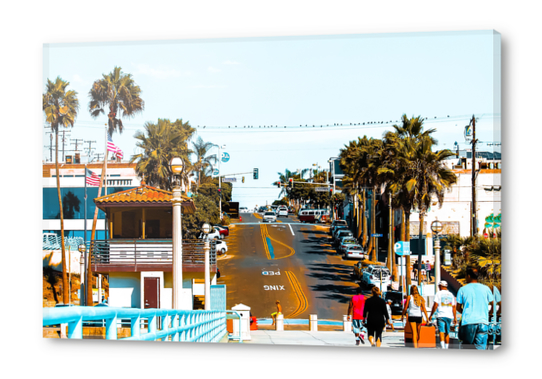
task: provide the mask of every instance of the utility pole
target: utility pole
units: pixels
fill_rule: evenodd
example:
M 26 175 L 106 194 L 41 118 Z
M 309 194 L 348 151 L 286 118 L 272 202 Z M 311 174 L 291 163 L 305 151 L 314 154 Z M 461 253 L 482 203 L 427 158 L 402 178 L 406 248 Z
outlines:
M 80 160 L 80 156 L 78 153 L 79 151 L 78 146 L 79 142 L 81 142 L 84 140 L 80 139 L 73 139 L 74 142 L 70 142 L 71 145 L 75 145 L 74 154 L 74 163 L 81 163 L 77 161 L 79 157 Z
M 475 124 L 476 120 L 474 114 L 470 122 L 472 126 L 472 180 L 471 178 L 472 184 L 472 211 L 471 209 L 472 217 L 472 223 L 471 236 L 475 236 L 477 233 L 477 228 L 476 205 L 476 159 L 475 161 L 476 156 L 476 152 L 475 147 L 477 142 L 475 132 Z
M 62 160 L 64 163 L 65 159 L 65 151 L 66 133 L 68 133 L 69 134 L 70 132 L 66 130 L 62 130 Z M 67 136 L 69 137 L 69 135 Z
M 92 147 L 92 143 L 96 143 L 96 141 L 85 141 L 83 142 L 88 143 L 89 147 L 88 148 L 88 155 L 87 162 L 91 162 L 89 160 L 93 150 L 95 149 L 93 148 Z
M 50 143 L 49 147 L 50 153 L 50 162 L 54 161 L 52 159 L 53 143 L 53 132 L 46 132 L 46 134 L 50 134 Z

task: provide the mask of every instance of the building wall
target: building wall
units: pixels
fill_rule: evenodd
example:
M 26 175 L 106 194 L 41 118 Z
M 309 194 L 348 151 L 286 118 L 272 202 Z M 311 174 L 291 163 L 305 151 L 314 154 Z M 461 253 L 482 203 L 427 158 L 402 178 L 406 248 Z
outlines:
M 139 272 L 127 273 L 121 272 L 109 273 L 109 305 L 113 307 L 123 307 L 142 308 L 142 297 L 141 278 Z

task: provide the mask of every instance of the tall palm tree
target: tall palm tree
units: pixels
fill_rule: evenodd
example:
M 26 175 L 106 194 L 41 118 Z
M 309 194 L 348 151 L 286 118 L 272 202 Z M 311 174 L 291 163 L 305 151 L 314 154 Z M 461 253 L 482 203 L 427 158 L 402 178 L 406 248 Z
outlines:
M 283 183 L 283 185 L 280 192 L 278 196 L 278 198 L 288 195 L 288 187 L 289 179 L 292 178 L 293 180 L 296 175 L 295 176 L 295 172 L 293 172 L 287 169 L 286 168 L 284 173 L 279 172 L 277 173 L 279 176 L 279 180 L 271 184 L 276 185 L 279 183 Z
M 55 134 L 55 167 L 58 197 L 60 213 L 62 268 L 63 298 L 64 303 L 69 303 L 69 289 L 66 268 L 64 233 L 64 219 L 62 201 L 60 187 L 58 160 L 58 135 L 59 127 L 73 127 L 79 107 L 79 103 L 77 97 L 77 92 L 70 90 L 65 90 L 70 83 L 62 80 L 59 76 L 53 83 L 47 78 L 46 91 L 43 95 L 43 109 L 46 116 L 46 120 L 50 125 L 51 129 Z
M 218 162 L 217 154 L 207 156 L 208 151 L 215 145 L 210 142 L 204 142 L 200 136 L 198 139 L 196 142 L 192 142 L 193 148 L 193 152 L 196 156 L 196 161 L 194 164 L 195 171 L 198 173 L 198 187 L 201 183 L 201 179 L 205 172 L 207 168 L 212 167 L 212 165 Z
M 122 133 L 124 128 L 122 122 L 121 117 L 125 117 L 130 118 L 143 111 L 144 107 L 144 101 L 140 96 L 141 92 L 140 88 L 133 79 L 131 74 L 125 74 L 120 67 L 116 67 L 108 74 L 103 74 L 101 79 L 95 81 L 92 86 L 89 92 L 89 111 L 92 118 L 96 118 L 105 113 L 107 108 L 108 124 L 107 122 L 108 134 L 112 136 L 115 131 Z M 100 198 L 103 183 L 106 176 L 106 166 L 108 153 L 106 149 L 98 194 Z M 91 237 L 91 242 L 94 241 L 95 235 L 98 212 L 98 207 L 96 207 L 93 222 Z M 88 265 L 87 276 L 87 283 L 92 283 L 92 276 L 91 265 Z M 87 286 L 87 299 L 92 299 L 92 285 Z
M 136 146 L 142 149 L 142 153 L 132 156 L 129 162 L 137 162 L 135 170 L 139 177 L 143 178 L 148 185 L 171 191 L 173 187 L 172 174 L 170 166 L 170 162 L 172 158 L 177 157 L 181 158 L 184 164 L 183 175 L 182 179 L 184 184 L 188 184 L 191 173 L 194 168 L 189 159 L 189 155 L 194 152 L 188 148 L 188 142 L 196 129 L 191 128 L 188 122 L 183 122 L 181 118 L 173 122 L 166 119 L 158 119 L 158 123 L 147 122 L 144 126 L 146 134 L 138 130 L 134 137 L 137 141 Z

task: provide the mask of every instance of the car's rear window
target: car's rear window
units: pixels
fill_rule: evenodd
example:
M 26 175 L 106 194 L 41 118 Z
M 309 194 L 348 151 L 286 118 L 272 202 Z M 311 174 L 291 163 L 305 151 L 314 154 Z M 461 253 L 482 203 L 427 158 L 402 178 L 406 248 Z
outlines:
M 271 215 L 272 216 L 276 214 L 273 212 L 266 212 L 265 215 Z

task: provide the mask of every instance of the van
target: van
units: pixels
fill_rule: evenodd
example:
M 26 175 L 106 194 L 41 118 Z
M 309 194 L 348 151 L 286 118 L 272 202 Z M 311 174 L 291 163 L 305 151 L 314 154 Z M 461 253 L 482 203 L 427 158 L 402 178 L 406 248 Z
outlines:
M 300 222 L 314 223 L 318 221 L 316 220 L 321 220 L 326 218 L 329 217 L 329 211 L 325 209 L 302 209 L 298 214 L 298 215 Z

